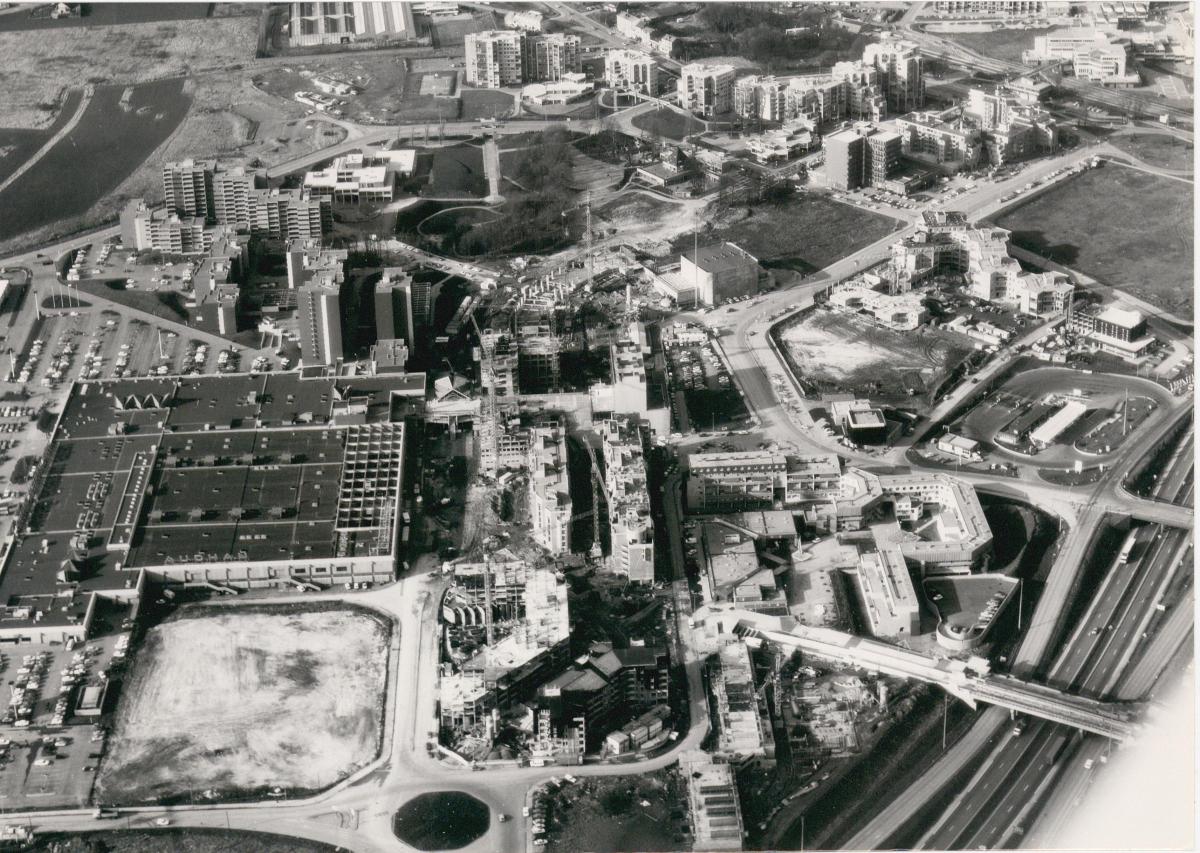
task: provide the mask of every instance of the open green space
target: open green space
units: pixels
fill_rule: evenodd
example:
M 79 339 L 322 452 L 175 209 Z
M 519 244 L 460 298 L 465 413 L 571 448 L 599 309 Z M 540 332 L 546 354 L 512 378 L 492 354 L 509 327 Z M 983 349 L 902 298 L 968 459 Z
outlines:
M 1192 171 L 1194 147 L 1192 143 L 1167 133 L 1134 133 L 1113 135 L 1107 140 L 1110 144 L 1132 155 L 1139 160 L 1150 165 L 1168 169 Z
M 703 3 L 697 12 L 680 18 L 657 7 L 658 17 L 652 22 L 654 26 L 677 36 L 674 56 L 689 61 L 710 57 L 736 57 L 749 62 L 769 66 L 774 73 L 793 70 L 827 68 L 839 61 L 861 57 L 863 46 L 875 39 L 869 31 L 854 31 L 841 25 L 826 4 L 724 3 Z
M 487 182 L 484 167 L 482 149 L 477 146 L 462 144 L 438 149 L 433 155 L 429 180 L 423 194 L 430 197 L 471 198 L 480 198 L 487 195 Z
M 465 120 L 502 117 L 510 114 L 514 106 L 514 100 L 512 95 L 501 91 L 481 89 L 461 89 L 461 118 Z
M 474 257 L 550 251 L 577 237 L 581 230 L 581 214 L 576 202 L 577 192 L 573 190 L 577 154 L 571 143 L 571 134 L 553 128 L 518 150 L 504 150 L 500 156 L 505 202 L 490 220 L 473 209 L 448 213 L 438 220 L 454 217 L 453 224 L 439 220 L 441 249 L 455 254 Z
M 420 795 L 404 804 L 394 816 L 393 830 L 396 836 L 406 844 L 419 850 L 449 850 L 461 848 L 483 836 L 490 826 L 490 809 L 481 801 L 463 792 L 446 791 Z
M 258 853 L 332 853 L 339 848 L 300 838 L 248 831 L 201 829 L 168 829 L 151 831 L 125 830 L 73 834 L 63 833 L 38 833 L 33 846 L 25 849 L 32 853 L 161 853 L 167 849 L 176 853 L 244 853 L 249 850 Z
M 85 280 L 77 283 L 77 290 L 108 299 L 119 304 L 142 311 L 172 322 L 186 322 L 188 317 L 181 295 L 174 291 L 165 291 L 151 292 L 140 290 L 129 290 L 121 280 L 109 281 Z
M 962 33 L 939 33 L 939 34 L 981 55 L 1000 60 L 1020 62 L 1024 51 L 1033 48 L 1035 37 L 1049 32 L 1051 28 L 1040 29 L 999 29 L 988 32 Z
M 782 267 L 808 273 L 818 270 L 876 241 L 901 227 L 899 222 L 888 217 L 835 201 L 825 195 L 801 192 L 782 205 L 762 204 L 747 213 L 743 207 L 735 209 L 712 226 L 710 238 L 734 242 L 770 267 Z M 676 250 L 690 244 L 689 236 L 680 240 Z
M 653 111 L 641 113 L 632 119 L 632 125 L 652 137 L 664 137 L 675 140 L 682 140 L 686 135 L 702 131 L 706 125 L 702 120 L 693 118 L 673 109 L 662 107 Z
M 1090 169 L 998 217 L 997 224 L 1012 231 L 1013 242 L 1020 247 L 1130 293 L 1164 309 L 1189 317 L 1193 314 L 1193 194 L 1190 184 L 1109 163 L 1097 169 Z

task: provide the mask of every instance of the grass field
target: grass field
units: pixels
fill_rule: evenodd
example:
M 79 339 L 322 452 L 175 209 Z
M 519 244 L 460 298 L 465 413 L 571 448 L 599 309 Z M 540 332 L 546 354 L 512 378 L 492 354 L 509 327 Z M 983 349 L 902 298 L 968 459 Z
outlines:
M 488 190 L 481 147 L 468 145 L 456 145 L 438 149 L 434 152 L 429 182 L 422 194 L 429 197 L 481 198 L 487 195 Z
M 1190 318 L 1193 312 L 1193 192 L 1186 183 L 1110 164 L 1085 172 L 999 217 L 998 224 L 1013 231 L 1014 244 L 1166 309 Z
M 460 89 L 461 97 L 461 119 L 466 120 L 502 117 L 512 114 L 514 107 L 514 100 L 511 94 L 500 91 L 481 89 L 464 89 Z
M 944 33 L 940 34 L 982 55 L 996 59 L 1017 62 L 1021 61 L 1023 50 L 1033 49 L 1035 37 L 1049 32 L 1050 28 L 1043 29 L 1001 29 L 988 32 L 964 33 Z
M 1173 135 L 1157 133 L 1115 135 L 1107 139 L 1109 143 L 1150 165 L 1168 169 L 1192 171 L 1194 162 L 1193 156 L 1194 148 L 1193 144 L 1180 139 Z
M 807 273 L 820 269 L 868 245 L 900 227 L 897 220 L 832 200 L 821 194 L 802 193 L 782 205 L 761 205 L 748 215 L 740 207 L 715 222 L 710 237 L 734 242 L 770 266 L 784 267 Z
M 103 281 L 95 280 L 86 280 L 78 283 L 78 290 L 84 293 L 90 293 L 173 322 L 187 322 L 187 313 L 179 294 L 171 291 L 151 292 L 140 290 L 130 290 L 123 287 L 111 287 Z
M 122 688 L 112 738 L 96 786 L 103 802 L 122 803 L 184 799 L 211 790 L 216 798 L 259 796 L 276 785 L 291 791 L 311 791 L 332 784 L 372 760 L 379 747 L 387 663 L 388 630 L 379 619 L 351 608 L 305 609 L 268 606 L 257 608 L 205 608 L 191 611 L 151 629 Z
M 705 123 L 700 119 L 691 119 L 676 110 L 665 108 L 661 108 L 651 112 L 642 113 L 632 118 L 632 123 L 635 127 L 648 133 L 676 140 L 680 140 L 690 133 L 697 133 L 704 129 Z

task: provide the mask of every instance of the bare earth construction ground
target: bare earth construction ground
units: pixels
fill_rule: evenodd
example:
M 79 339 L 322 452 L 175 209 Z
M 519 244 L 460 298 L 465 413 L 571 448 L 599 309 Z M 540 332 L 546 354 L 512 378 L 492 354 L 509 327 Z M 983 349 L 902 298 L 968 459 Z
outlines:
M 289 790 L 314 790 L 331 784 L 372 760 L 378 749 L 387 668 L 388 628 L 382 620 L 358 609 L 297 609 L 270 607 L 202 610 L 190 617 L 170 620 L 150 630 L 119 704 L 114 734 L 97 785 L 102 801 L 118 803 L 185 797 L 213 789 L 217 796 L 239 795 L 279 786 Z
M 920 392 L 936 385 L 945 372 L 958 364 L 970 348 L 958 336 L 948 333 L 917 334 L 896 332 L 876 325 L 858 316 L 817 310 L 808 314 L 799 322 L 788 326 L 780 333 L 780 337 L 805 382 L 817 384 L 825 391 L 852 391 L 856 393 L 877 395 L 885 389 L 892 395 L 903 395 L 908 388 Z

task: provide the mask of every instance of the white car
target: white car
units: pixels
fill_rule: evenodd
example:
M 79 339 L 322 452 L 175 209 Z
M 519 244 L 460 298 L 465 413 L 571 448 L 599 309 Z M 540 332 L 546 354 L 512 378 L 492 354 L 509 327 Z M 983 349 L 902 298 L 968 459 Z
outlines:
M 154 820 L 154 825 L 161 827 L 169 826 L 171 822 L 169 818 L 163 817 L 159 817 Z

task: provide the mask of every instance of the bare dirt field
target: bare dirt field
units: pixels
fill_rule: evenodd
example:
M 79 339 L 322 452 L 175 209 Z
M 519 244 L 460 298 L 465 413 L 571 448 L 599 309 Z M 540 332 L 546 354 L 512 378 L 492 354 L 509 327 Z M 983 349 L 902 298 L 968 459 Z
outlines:
M 289 791 L 321 789 L 346 776 L 375 758 L 380 740 L 388 655 L 389 627 L 366 611 L 348 608 L 291 608 L 267 606 L 252 608 L 204 608 L 154 627 L 148 634 L 123 689 L 110 746 L 97 783 L 98 796 L 105 802 L 123 803 L 187 798 L 212 789 L 214 797 L 254 795 L 279 785 Z
M 117 82 L 126 84 L 210 70 L 229 70 L 232 65 L 254 58 L 258 18 L 250 16 L 66 29 L 57 30 L 52 37 L 32 36 L 26 32 L 0 32 L 0 113 L 4 127 L 41 127 L 53 121 L 57 111 L 57 102 L 64 89 L 80 87 L 85 83 Z
M 956 336 L 923 332 L 898 332 L 878 326 L 859 316 L 818 310 L 808 314 L 799 322 L 786 328 L 780 335 L 803 380 L 830 391 L 841 390 L 867 394 L 888 389 L 895 394 L 910 389 L 920 392 L 936 384 L 938 378 L 958 363 L 970 347 L 955 340 Z

